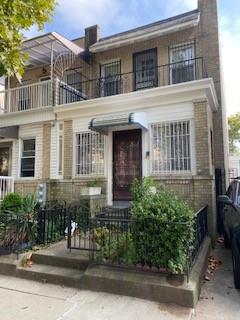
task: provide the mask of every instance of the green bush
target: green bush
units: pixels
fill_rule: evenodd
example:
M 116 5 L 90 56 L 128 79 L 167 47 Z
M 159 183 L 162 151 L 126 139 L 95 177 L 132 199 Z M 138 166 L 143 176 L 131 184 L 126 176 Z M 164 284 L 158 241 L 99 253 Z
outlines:
M 96 179 L 94 180 L 88 181 L 87 183 L 87 187 L 102 187 L 102 180 L 98 179 Z
M 3 242 L 5 246 L 13 246 L 17 243 L 18 239 L 22 242 L 28 243 L 29 242 L 33 243 L 36 237 L 37 233 L 37 219 L 36 215 L 37 209 L 37 203 L 33 194 L 29 194 L 22 198 L 21 196 L 15 193 L 11 193 L 4 198 L 2 202 L 1 211 L 0 238 Z
M 160 267 L 168 270 L 174 273 L 180 273 L 186 270 L 189 249 L 193 241 L 194 229 L 194 213 L 185 202 L 180 200 L 170 192 L 160 188 L 157 193 L 151 192 L 151 187 L 155 186 L 151 179 L 146 178 L 141 181 L 135 181 L 132 188 L 133 196 L 133 205 L 131 211 L 133 220 L 132 225 L 132 239 L 135 252 L 136 263 L 146 264 L 151 267 Z
M 132 264 L 134 260 L 134 251 L 132 237 L 131 233 L 127 231 L 123 231 L 116 228 L 111 227 L 110 229 L 107 227 L 100 227 L 94 229 L 94 241 L 98 249 L 100 249 L 96 255 L 95 259 L 98 261 L 103 261 L 111 263 L 117 263 Z
M 22 199 L 20 195 L 16 193 L 9 193 L 9 194 L 5 196 L 2 202 L 1 207 L 1 211 L 2 213 L 7 212 L 12 212 L 17 213 L 21 210 L 22 206 Z

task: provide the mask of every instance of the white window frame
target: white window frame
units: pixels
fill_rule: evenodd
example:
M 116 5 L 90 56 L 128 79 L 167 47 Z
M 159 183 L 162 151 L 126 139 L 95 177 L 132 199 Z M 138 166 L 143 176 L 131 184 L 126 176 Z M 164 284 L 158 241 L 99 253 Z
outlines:
M 64 168 L 64 126 L 63 122 L 61 122 L 57 124 L 57 166 L 56 171 L 57 169 L 57 175 L 59 179 L 61 179 L 63 178 Z M 60 161 L 60 157 L 59 159 L 60 153 L 60 137 L 62 137 L 62 155 L 61 153 L 62 161 L 62 170 L 61 175 L 59 169 Z
M 20 179 L 24 179 L 28 180 L 35 179 L 36 177 L 36 160 L 37 144 L 37 140 L 36 136 L 32 137 L 22 137 L 20 141 L 19 159 L 19 177 Z M 35 147 L 34 164 L 34 176 L 32 176 L 26 177 L 22 176 L 22 165 L 23 151 L 23 147 L 24 141 L 28 141 L 26 140 L 35 140 Z M 34 157 L 30 157 L 28 158 L 32 158 Z M 26 158 L 28 157 L 23 157 Z
M 177 120 L 166 120 L 153 122 L 149 124 L 149 128 L 150 134 L 149 133 L 150 141 L 150 175 L 155 176 L 167 176 L 171 175 L 178 176 L 187 175 L 187 176 L 191 175 L 191 176 L 196 174 L 196 167 L 195 148 L 195 144 L 194 121 L 191 119 L 179 119 Z M 155 125 L 160 125 L 176 123 L 180 123 L 182 122 L 188 122 L 189 124 L 189 143 L 190 169 L 188 170 L 160 170 L 157 172 L 153 170 L 154 153 L 153 134 L 152 126 Z
M 77 151 L 78 146 L 77 141 L 77 136 L 81 134 L 98 134 L 95 132 L 85 130 L 87 131 L 79 131 L 74 133 L 74 150 L 73 154 L 74 158 L 73 164 L 74 166 L 74 176 L 77 178 L 102 178 L 106 176 L 106 158 L 107 160 L 106 153 L 106 139 L 104 135 L 102 135 L 103 137 L 103 159 L 102 172 L 96 173 L 79 174 L 77 168 L 78 165 L 77 156 L 78 158 Z

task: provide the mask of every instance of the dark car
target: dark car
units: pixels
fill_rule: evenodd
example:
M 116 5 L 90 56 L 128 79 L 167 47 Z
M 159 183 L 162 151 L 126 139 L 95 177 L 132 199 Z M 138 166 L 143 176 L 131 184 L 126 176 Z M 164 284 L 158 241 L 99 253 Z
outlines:
M 235 288 L 240 289 L 240 177 L 233 180 L 230 185 L 228 189 L 226 195 L 218 196 L 218 202 L 223 205 L 222 216 L 223 223 L 224 227 L 224 242 L 226 247 L 232 247 L 233 268 Z

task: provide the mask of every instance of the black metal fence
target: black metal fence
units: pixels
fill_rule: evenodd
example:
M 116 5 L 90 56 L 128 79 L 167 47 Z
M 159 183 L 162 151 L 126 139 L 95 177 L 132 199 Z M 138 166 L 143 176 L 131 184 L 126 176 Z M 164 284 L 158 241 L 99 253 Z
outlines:
M 60 203 L 47 203 L 44 207 L 40 208 L 35 212 L 26 214 L 22 213 L 4 212 L 0 213 L 0 254 L 18 253 L 31 248 L 35 245 L 38 245 L 50 243 L 58 241 L 64 238 L 67 225 L 67 208 L 64 202 Z
M 194 263 L 200 248 L 208 232 L 208 207 L 206 206 L 198 211 L 196 215 L 194 229 L 195 231 L 193 245 L 191 249 L 190 261 L 190 265 L 191 267 Z
M 66 234 L 65 233 L 67 226 L 67 208 L 65 203 L 58 202 L 52 205 L 48 205 L 44 207 L 39 209 L 37 217 L 38 225 L 38 243 L 43 244 L 58 241 L 64 238 Z
M 143 219 L 133 219 L 130 214 L 130 209 L 104 210 L 93 217 L 89 217 L 89 215 L 80 208 L 76 208 L 69 214 L 68 237 L 68 249 L 75 249 L 86 250 L 90 252 L 90 257 L 94 263 L 127 268 L 131 268 L 156 272 L 169 273 L 170 269 L 179 273 L 188 274 L 194 264 L 197 255 L 207 233 L 207 206 L 197 212 L 194 224 L 194 232 L 191 231 L 191 224 L 187 222 L 163 222 L 156 218 L 152 217 L 147 217 Z M 189 238 L 193 241 L 189 244 Z M 175 245 L 171 246 L 174 241 Z

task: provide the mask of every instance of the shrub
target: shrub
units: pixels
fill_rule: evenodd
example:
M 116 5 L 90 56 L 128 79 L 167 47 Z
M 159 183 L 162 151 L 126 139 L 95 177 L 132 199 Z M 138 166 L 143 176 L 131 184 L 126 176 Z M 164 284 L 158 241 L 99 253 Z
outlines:
M 151 187 L 155 185 L 148 177 L 140 181 L 135 181 L 132 188 L 133 194 L 133 205 L 131 211 L 133 220 L 132 225 L 132 235 L 133 245 L 135 249 L 136 262 L 149 265 L 151 267 L 158 267 L 166 269 L 174 273 L 181 273 L 186 269 L 189 250 L 188 249 L 191 245 L 193 239 L 194 229 L 194 213 L 185 202 L 178 199 L 175 195 L 161 187 L 156 194 L 151 192 Z
M 117 228 L 109 227 L 104 227 L 94 228 L 94 239 L 95 243 L 100 250 L 96 255 L 96 260 L 103 261 L 111 263 L 118 263 L 131 264 L 134 259 L 134 251 L 132 237 L 131 233 L 127 231 L 120 230 L 116 227 Z
M 1 211 L 2 213 L 7 212 L 12 212 L 17 213 L 21 210 L 22 204 L 22 199 L 20 195 L 16 193 L 9 193 L 9 194 L 5 196 L 2 202 L 1 207 Z
M 94 179 L 96 180 L 88 181 L 87 183 L 87 187 L 101 187 L 102 185 L 102 181 L 98 179 Z

